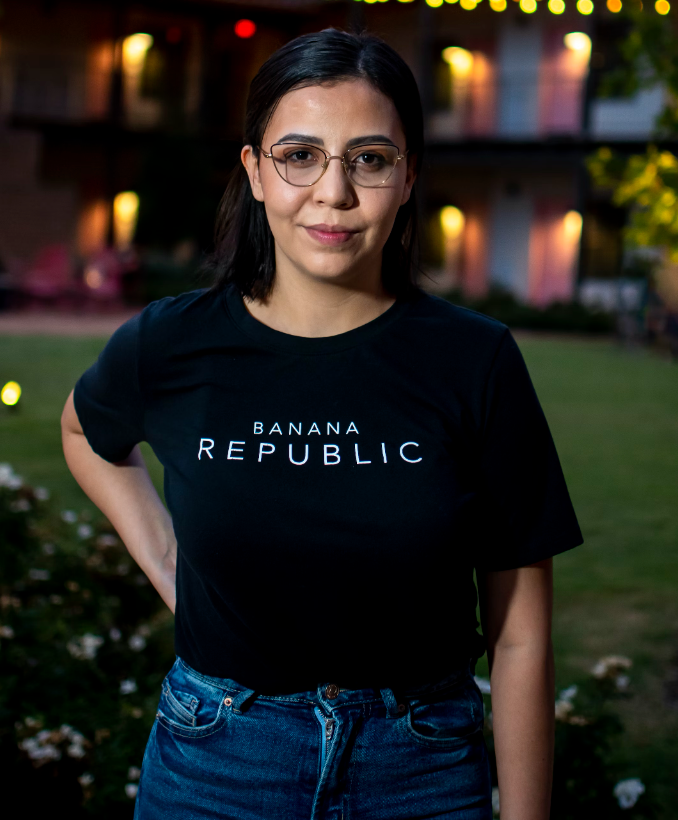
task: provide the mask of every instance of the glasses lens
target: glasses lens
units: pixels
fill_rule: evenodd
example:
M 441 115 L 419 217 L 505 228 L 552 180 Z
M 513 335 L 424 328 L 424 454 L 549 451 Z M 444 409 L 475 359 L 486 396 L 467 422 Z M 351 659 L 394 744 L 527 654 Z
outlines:
M 398 150 L 395 146 L 385 145 L 372 145 L 370 146 L 359 146 L 348 153 L 347 159 L 349 177 L 356 183 L 364 187 L 375 187 L 385 182 L 390 176 L 393 171 L 398 157 Z
M 322 174 L 322 167 L 326 157 L 323 152 L 313 146 L 301 144 L 282 143 L 273 145 L 271 150 L 277 170 L 284 179 L 291 184 L 301 186 L 310 185 L 316 182 Z

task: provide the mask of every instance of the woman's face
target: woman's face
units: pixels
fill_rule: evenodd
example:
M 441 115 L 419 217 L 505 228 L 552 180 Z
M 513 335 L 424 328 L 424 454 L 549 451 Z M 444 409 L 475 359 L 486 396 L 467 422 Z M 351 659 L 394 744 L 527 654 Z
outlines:
M 360 187 L 348 179 L 340 160 L 332 160 L 319 181 L 307 187 L 295 187 L 281 178 L 274 166 L 274 161 L 261 155 L 257 161 L 250 146 L 244 146 L 241 158 L 247 170 L 254 198 L 263 202 L 275 243 L 276 276 L 297 275 L 358 288 L 379 281 L 382 249 L 390 233 L 398 210 L 409 198 L 415 177 L 413 156 L 397 162 L 391 175 L 385 183 L 376 188 Z M 331 86 L 312 86 L 293 90 L 282 97 L 264 134 L 260 148 L 269 154 L 274 143 L 290 141 L 317 145 L 333 156 L 341 156 L 358 141 L 366 143 L 393 143 L 402 155 L 407 147 L 399 116 L 392 101 L 365 80 L 350 80 Z M 332 228 L 336 233 L 329 235 L 323 228 Z

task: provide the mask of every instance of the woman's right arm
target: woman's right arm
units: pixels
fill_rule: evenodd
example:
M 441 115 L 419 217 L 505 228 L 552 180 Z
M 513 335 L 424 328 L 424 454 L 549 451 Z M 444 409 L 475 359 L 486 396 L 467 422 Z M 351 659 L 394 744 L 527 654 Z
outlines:
M 67 400 L 61 418 L 62 440 L 64 453 L 69 469 L 84 492 L 109 520 L 118 533 L 131 555 L 149 579 L 170 609 L 174 613 L 176 601 L 175 581 L 176 571 L 176 540 L 170 516 L 153 485 L 138 445 L 125 460 L 113 463 L 106 461 L 93 451 L 84 434 L 74 407 L 72 391 Z

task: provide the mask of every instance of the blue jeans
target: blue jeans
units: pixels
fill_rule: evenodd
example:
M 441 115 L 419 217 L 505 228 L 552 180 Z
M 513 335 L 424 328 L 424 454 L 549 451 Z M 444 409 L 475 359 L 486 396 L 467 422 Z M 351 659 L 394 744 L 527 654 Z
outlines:
M 144 755 L 134 820 L 324 820 L 414 820 L 440 818 L 455 820 L 492 820 L 490 767 L 483 735 L 483 701 L 469 663 L 440 681 L 397 693 L 387 688 L 342 689 L 327 681 L 314 690 L 284 695 L 261 695 L 231 679 L 206 677 L 178 658 L 163 683 L 157 716 Z

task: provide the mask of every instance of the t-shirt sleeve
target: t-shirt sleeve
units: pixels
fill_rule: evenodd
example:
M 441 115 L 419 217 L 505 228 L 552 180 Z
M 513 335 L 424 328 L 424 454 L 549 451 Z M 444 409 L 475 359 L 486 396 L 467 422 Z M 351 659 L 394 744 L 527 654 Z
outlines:
M 510 331 L 506 330 L 496 353 L 486 384 L 481 429 L 480 481 L 485 537 L 477 568 L 490 571 L 512 569 L 542 560 L 580 545 L 583 538 L 570 498 L 552 436 L 522 355 Z
M 145 439 L 144 430 L 144 409 L 139 376 L 139 351 L 140 313 L 127 321 L 114 332 L 94 364 L 80 376 L 74 388 L 74 406 L 85 435 L 93 451 L 108 462 L 116 462 L 125 459 L 136 444 Z

